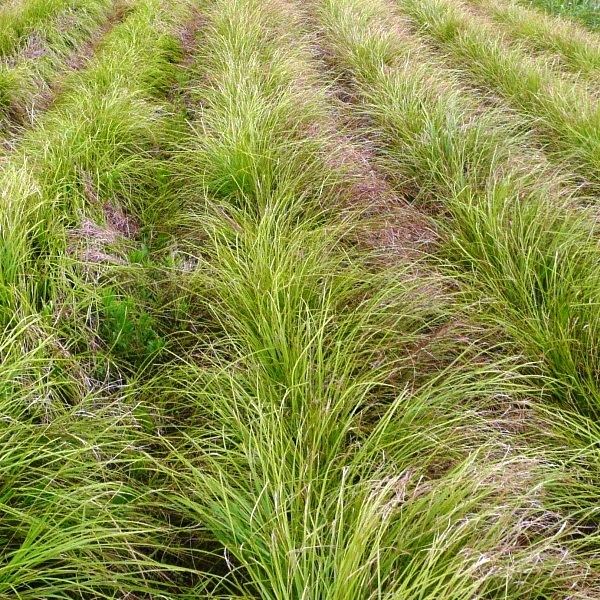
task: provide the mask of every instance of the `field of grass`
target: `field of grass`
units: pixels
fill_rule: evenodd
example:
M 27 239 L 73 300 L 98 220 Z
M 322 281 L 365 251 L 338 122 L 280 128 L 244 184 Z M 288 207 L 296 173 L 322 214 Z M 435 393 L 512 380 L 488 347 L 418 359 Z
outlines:
M 600 6 L 597 0 L 521 0 L 526 3 L 550 13 L 574 19 L 595 30 L 600 30 Z
M 600 197 L 600 38 L 597 8 L 570 10 L 565 3 L 494 0 L 0 0 L 0 600 L 191 600 L 196 598 L 298 600 L 594 600 L 600 598 L 600 247 L 597 228 Z

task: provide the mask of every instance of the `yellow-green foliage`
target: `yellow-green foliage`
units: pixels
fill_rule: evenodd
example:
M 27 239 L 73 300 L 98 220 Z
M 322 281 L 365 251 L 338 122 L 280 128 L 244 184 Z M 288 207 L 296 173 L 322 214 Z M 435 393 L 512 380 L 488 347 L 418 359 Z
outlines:
M 598 529 L 600 376 L 600 265 L 595 218 L 598 178 L 593 34 L 511 4 L 471 0 L 475 6 L 443 0 L 93 0 L 65 1 L 9 0 L 0 7 L 0 101 L 3 115 L 0 196 L 0 599 L 142 599 L 250 598 L 280 600 L 506 600 L 596 597 L 600 590 Z M 28 56 L 30 40 L 43 40 L 44 55 Z M 491 31 L 493 18 L 504 24 L 502 34 Z

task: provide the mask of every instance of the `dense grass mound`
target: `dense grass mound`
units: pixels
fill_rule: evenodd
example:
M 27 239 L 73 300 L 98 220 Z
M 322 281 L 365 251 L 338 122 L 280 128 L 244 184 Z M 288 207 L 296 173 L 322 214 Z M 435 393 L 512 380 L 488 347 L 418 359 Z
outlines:
M 596 222 L 600 185 L 600 37 L 589 26 L 505 0 L 13 0 L 0 4 L 0 599 L 159 599 L 226 598 L 363 600 L 590 599 L 600 597 L 600 249 Z

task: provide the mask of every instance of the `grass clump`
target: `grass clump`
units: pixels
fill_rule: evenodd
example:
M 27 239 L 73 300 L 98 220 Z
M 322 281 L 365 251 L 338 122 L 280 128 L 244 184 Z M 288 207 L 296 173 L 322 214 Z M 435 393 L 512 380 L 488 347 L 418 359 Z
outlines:
M 505 305 L 496 312 L 518 339 L 525 329 L 531 357 L 542 356 L 551 376 L 561 383 L 560 397 L 593 415 L 598 411 L 597 372 L 594 308 L 597 302 L 597 249 L 590 222 L 571 210 L 569 193 L 540 157 L 536 162 L 533 152 L 524 160 L 521 149 L 528 144 L 517 121 L 499 111 L 488 110 L 483 116 L 472 97 L 466 95 L 448 73 L 441 71 L 433 78 L 431 62 L 418 68 L 419 47 L 379 28 L 381 16 L 373 7 L 359 10 L 350 3 L 345 10 L 325 4 L 323 23 L 338 67 L 353 77 L 361 103 L 357 109 L 369 118 L 380 138 L 383 163 L 401 185 L 418 191 L 413 201 L 451 212 L 447 225 L 456 256 L 470 256 L 467 269 L 483 269 L 472 272 L 479 286 L 489 280 L 486 298 L 501 298 Z M 360 36 L 350 28 L 362 23 Z M 506 310 L 515 310 L 510 319 Z
M 570 170 L 582 176 L 582 184 L 588 183 L 593 194 L 597 190 L 598 178 L 600 110 L 594 97 L 590 95 L 586 88 L 558 75 L 544 62 L 530 57 L 521 49 L 508 46 L 501 35 L 465 10 L 464 5 L 438 0 L 423 2 L 402 0 L 398 3 L 419 25 L 423 32 L 435 39 L 454 65 L 465 73 L 469 73 L 476 82 L 497 92 L 526 117 L 530 128 L 535 132 L 547 152 L 561 163 L 567 163 Z
M 108 20 L 115 7 L 114 2 L 107 0 L 93 0 L 89 2 L 69 2 L 56 14 L 40 16 L 35 28 L 28 32 L 22 44 L 9 53 L 0 58 L 0 114 L 3 118 L 5 130 L 15 126 L 12 122 L 31 123 L 44 106 L 50 103 L 54 88 L 59 86 L 59 78 L 66 71 L 83 59 L 84 48 Z M 53 2 L 43 2 L 44 9 L 52 8 Z M 7 19 L 3 23 L 6 28 L 11 21 Z M 17 13 L 24 18 L 24 12 Z
M 479 6 L 512 37 L 521 40 L 539 52 L 550 52 L 558 57 L 563 65 L 569 70 L 590 77 L 592 82 L 597 83 L 600 72 L 600 51 L 598 47 L 599 40 L 595 36 L 591 35 L 582 28 L 562 19 L 547 16 L 533 10 L 529 10 L 511 0 L 499 3 L 495 3 L 490 0 L 471 0 L 472 4 Z
M 160 22 L 157 3 L 149 1 L 141 4 L 105 41 L 101 52 L 85 71 L 74 76 L 54 108 L 38 126 L 26 135 L 2 173 L 7 200 L 3 214 L 7 234 L 5 250 L 7 258 L 1 269 L 5 277 L 26 277 L 33 294 L 29 301 L 35 307 L 48 302 L 48 286 L 55 280 L 47 275 L 52 265 L 57 266 L 56 274 L 64 271 L 68 238 L 85 219 L 99 221 L 104 230 L 96 228 L 87 235 L 87 239 L 121 233 L 107 228 L 106 218 L 121 216 L 120 207 L 126 211 L 120 218 L 121 228 L 138 220 L 150 222 L 153 209 L 150 199 L 159 202 L 164 174 L 164 163 L 155 157 L 154 148 L 169 135 L 170 123 L 167 113 L 153 100 L 174 78 L 174 64 L 179 52 L 175 38 L 156 29 Z M 19 294 L 7 293 L 7 297 L 19 298 Z M 28 262 L 28 256 L 36 259 L 34 263 Z M 56 279 L 57 286 L 66 284 Z M 31 275 L 40 272 L 40 278 Z
M 10 2 L 0 8 L 0 56 L 7 56 L 22 44 L 23 40 L 40 26 L 44 26 L 46 22 L 62 11 L 65 11 L 80 3 L 76 0 L 24 0 L 26 1 Z
M 582 23 L 593 30 L 600 31 L 600 9 L 596 0 L 525 0 L 526 3 L 543 10 L 549 13 L 572 18 Z
M 16 415 L 13 406 L 7 412 L 7 396 L 3 393 L 0 411 L 3 420 L 11 419 L 0 435 L 1 462 L 0 506 L 3 513 L 0 536 L 4 559 L 0 569 L 0 597 L 41 598 L 68 598 L 76 594 L 84 597 L 111 598 L 118 594 L 160 592 L 159 578 L 154 574 L 163 568 L 146 550 L 159 544 L 160 525 L 147 515 L 154 501 L 145 487 L 127 475 L 139 467 L 140 458 L 131 449 L 137 438 L 142 445 L 135 420 L 126 405 L 105 402 L 102 411 L 97 408 L 101 397 L 83 397 L 77 407 L 42 421 L 33 421 L 26 416 L 26 396 L 21 397 L 21 415 Z M 31 399 L 45 392 L 43 382 L 31 380 Z M 112 416 L 118 409 L 120 417 Z

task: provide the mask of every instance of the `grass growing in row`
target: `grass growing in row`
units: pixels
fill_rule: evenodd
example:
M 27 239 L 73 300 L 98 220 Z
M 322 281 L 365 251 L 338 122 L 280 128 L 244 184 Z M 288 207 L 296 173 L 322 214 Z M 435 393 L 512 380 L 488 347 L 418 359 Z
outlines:
M 31 277 L 36 261 L 46 275 L 46 268 L 41 267 L 45 260 L 60 259 L 66 247 L 66 227 L 75 228 L 85 216 L 104 219 L 103 204 L 117 198 L 123 209 L 145 222 L 156 220 L 151 200 L 156 198 L 161 179 L 161 168 L 152 151 L 166 128 L 168 113 L 153 101 L 154 97 L 165 90 L 174 77 L 173 65 L 180 51 L 175 37 L 159 30 L 160 18 L 167 20 L 157 1 L 142 0 L 132 14 L 105 39 L 100 55 L 81 74 L 73 75 L 52 111 L 32 130 L 25 135 L 3 170 L 7 200 L 3 216 L 6 221 L 7 242 L 4 251 L 21 259 L 15 263 L 3 262 L 3 273 L 19 272 L 29 283 L 32 306 L 37 306 L 49 292 L 45 278 Z M 27 260 L 29 256 L 35 257 L 33 264 Z
M 178 126 L 161 98 L 174 81 L 181 48 L 174 29 L 190 15 L 190 2 L 166 3 L 155 0 L 139 0 L 127 18 L 108 35 L 87 69 L 69 78 L 59 99 L 33 130 L 26 133 L 0 172 L 2 201 L 0 269 L 0 351 L 2 358 L 1 420 L 8 425 L 0 434 L 0 501 L 4 516 L 0 531 L 5 560 L 0 567 L 0 596 L 27 598 L 111 598 L 122 596 L 174 597 L 184 550 L 178 545 L 178 524 L 169 520 L 164 503 L 156 503 L 160 483 L 146 448 L 158 448 L 156 412 L 145 400 L 144 372 L 160 341 L 151 310 L 154 269 L 145 269 L 148 251 L 140 240 L 143 228 L 154 224 L 159 208 L 167 216 L 170 206 L 165 188 L 167 163 L 161 155 Z
M 524 0 L 524 3 L 528 4 L 552 14 L 559 15 L 562 17 L 570 17 L 584 24 L 592 30 L 600 31 L 600 7 L 597 0 Z
M 558 56 L 565 67 L 574 72 L 589 76 L 596 84 L 600 75 L 600 38 L 563 19 L 548 16 L 534 10 L 530 10 L 518 4 L 513 0 L 504 0 L 500 2 L 495 2 L 491 0 L 470 0 L 470 3 L 480 7 L 512 37 L 522 41 L 537 51 L 542 52 L 548 51 Z
M 576 212 L 568 210 L 569 196 L 562 194 L 550 171 L 541 160 L 536 162 L 533 151 L 527 160 L 519 149 L 523 143 L 519 124 L 511 124 L 511 116 L 489 110 L 485 115 L 477 114 L 477 103 L 463 92 L 450 73 L 441 71 L 433 75 L 433 63 L 418 69 L 415 64 L 426 61 L 416 43 L 366 26 L 364 37 L 357 42 L 343 25 L 349 28 L 365 14 L 375 23 L 380 23 L 382 10 L 364 9 L 356 14 L 347 9 L 330 27 L 335 33 L 328 37 L 342 68 L 349 69 L 363 98 L 363 109 L 391 146 L 386 146 L 385 156 L 392 161 L 398 181 L 419 191 L 415 201 L 435 205 L 439 198 L 467 201 L 467 207 L 471 206 L 470 195 L 490 192 L 498 193 L 497 208 L 499 215 L 518 206 L 517 199 L 525 192 L 529 201 L 522 210 L 532 211 L 526 222 L 532 221 L 539 230 L 531 233 L 519 243 L 521 252 L 507 249 L 506 255 L 520 261 L 524 250 L 548 244 L 556 233 L 556 225 L 547 223 L 550 216 L 564 222 L 565 231 L 542 256 L 547 256 L 540 268 L 554 255 L 556 264 L 540 282 L 554 283 L 580 299 L 592 294 L 588 301 L 560 302 L 557 293 L 539 295 L 540 301 L 556 300 L 556 312 L 560 306 L 584 310 L 589 307 L 590 314 L 567 318 L 557 328 L 557 332 L 564 331 L 564 343 L 577 339 L 572 351 L 586 347 L 577 360 L 569 353 L 553 362 L 558 370 L 561 365 L 573 364 L 571 375 L 565 374 L 564 381 L 577 381 L 579 371 L 584 377 L 579 393 L 587 397 L 590 410 L 595 411 L 597 394 L 593 383 L 595 376 L 594 341 L 588 339 L 597 329 L 593 325 L 594 294 L 596 271 L 593 267 L 597 250 L 585 219 L 579 219 Z M 570 276 L 549 276 L 561 265 L 566 269 L 571 260 L 580 267 Z M 523 280 L 521 292 L 514 290 L 507 296 L 516 298 L 536 288 Z M 524 264 L 513 269 L 528 276 L 538 271 Z M 536 357 L 544 347 L 558 348 L 562 345 L 541 343 L 532 354 Z M 581 322 L 582 331 L 577 335 L 566 325 Z M 542 327 L 547 320 L 548 312 L 541 309 L 538 327 Z M 518 305 L 518 313 L 527 314 L 528 301 Z M 498 282 L 516 281 L 508 274 Z M 591 361 L 590 367 L 581 368 L 574 365 Z M 491 266 L 497 263 L 490 255 L 485 262 Z M 387 71 L 380 68 L 382 64 L 395 67 Z M 493 235 L 489 235 L 490 243 L 500 240 Z M 540 235 L 545 228 L 548 235 Z
M 9 2 L 0 7 L 0 56 L 6 57 L 16 50 L 27 38 L 39 28 L 43 28 L 46 24 L 59 14 L 75 7 L 82 7 L 84 3 L 79 0 L 18 0 L 13 2 Z
M 75 65 L 78 53 L 82 52 L 83 47 L 91 38 L 108 20 L 115 7 L 113 0 L 92 0 L 73 5 L 67 13 L 61 13 L 53 19 L 46 21 L 30 34 L 27 42 L 13 54 L 0 60 L 0 127 L 9 125 L 11 119 L 32 122 L 38 112 L 49 100 L 52 94 L 52 87 L 70 66 L 69 61 Z
M 262 0 L 217 0 L 206 14 L 197 88 L 191 94 L 200 104 L 194 127 L 199 136 L 182 152 L 184 195 L 191 213 L 186 227 L 201 242 L 196 251 L 197 264 L 185 278 L 201 316 L 213 325 L 190 357 L 167 370 L 156 390 L 176 390 L 172 413 L 179 416 L 178 432 L 173 432 L 172 489 L 167 502 L 178 504 L 187 520 L 201 522 L 218 543 L 226 564 L 190 594 L 266 598 L 437 598 L 474 598 L 484 594 L 501 597 L 507 589 L 517 598 L 561 588 L 564 573 L 550 575 L 557 565 L 551 552 L 562 543 L 561 525 L 537 531 L 545 512 L 534 507 L 540 473 L 526 458 L 509 458 L 497 453 L 502 442 L 482 413 L 521 390 L 520 378 L 507 360 L 501 365 L 485 352 L 452 339 L 454 361 L 442 360 L 449 352 L 443 339 L 427 345 L 430 334 L 453 318 L 453 300 L 444 294 L 432 298 L 432 285 L 440 287 L 439 276 L 397 264 L 381 271 L 344 239 L 355 217 L 341 219 L 337 182 L 345 176 L 327 165 L 332 146 L 325 123 L 332 117 L 309 51 L 300 17 L 285 3 Z M 439 361 L 429 372 L 421 370 L 412 349 L 422 342 Z M 522 467 L 529 483 L 524 493 L 516 479 L 508 486 L 505 479 Z
M 378 143 L 383 166 L 397 183 L 419 191 L 415 201 L 440 209 L 447 236 L 447 250 L 453 273 L 475 290 L 482 318 L 502 327 L 513 339 L 517 348 L 539 364 L 543 374 L 540 391 L 561 402 L 564 412 L 554 407 L 548 421 L 558 437 L 558 450 L 571 455 L 565 487 L 556 487 L 558 499 L 552 500 L 590 528 L 589 545 L 598 549 L 596 498 L 600 487 L 595 420 L 599 412 L 598 364 L 598 247 L 589 221 L 577 213 L 541 161 L 523 160 L 522 149 L 527 146 L 518 126 L 510 127 L 510 117 L 490 110 L 482 114 L 449 73 L 436 73 L 419 48 L 386 27 L 387 4 L 372 1 L 367 5 L 351 0 L 321 3 L 320 18 L 332 59 L 342 74 L 351 81 L 359 100 L 358 110 L 369 119 Z
M 308 7 L 286 0 L 130 0 L 126 13 L 91 51 L 86 67 L 63 78 L 57 98 L 0 162 L 0 548 L 0 598 L 182 598 L 448 599 L 594 597 L 597 571 L 598 416 L 596 299 L 598 265 L 594 231 L 553 169 L 530 149 L 522 121 L 498 109 L 482 115 L 482 104 L 410 34 L 401 35 L 387 0 L 313 0 Z M 408 262 L 368 248 L 361 175 L 371 168 L 368 150 L 359 145 L 377 139 L 378 168 L 422 206 L 436 208 L 447 238 L 439 256 Z M 359 104 L 357 140 L 340 125 L 346 114 L 322 74 L 321 49 Z M 193 33 L 202 28 L 192 66 Z
M 600 108 L 596 99 L 581 85 L 562 77 L 540 59 L 533 59 L 523 50 L 506 44 L 501 34 L 468 12 L 463 4 L 444 0 L 398 0 L 397 4 L 418 23 L 422 31 L 434 39 L 455 67 L 468 74 L 484 88 L 493 90 L 505 98 L 528 119 L 529 125 L 539 136 L 549 155 L 568 164 L 570 169 L 582 176 L 584 182 L 591 184 L 591 191 L 598 191 L 600 167 Z
M 47 354 L 34 350 L 24 354 L 8 348 L 21 342 L 4 331 L 2 337 L 2 367 L 3 385 L 0 409 L 3 425 L 0 435 L 0 507 L 3 515 L 0 532 L 3 560 L 0 566 L 0 597 L 32 600 L 42 598 L 114 598 L 116 594 L 158 594 L 168 589 L 169 579 L 156 575 L 166 570 L 153 556 L 160 540 L 168 539 L 164 533 L 164 525 L 151 517 L 161 510 L 139 473 L 147 472 L 147 462 L 136 448 L 143 448 L 147 441 L 131 409 L 100 394 L 81 393 L 77 406 L 66 407 L 47 422 L 32 419 L 28 408 L 37 403 L 43 413 L 45 396 L 70 383 L 66 374 L 59 378 L 56 371 L 67 366 L 58 359 L 50 363 Z M 55 372 L 43 381 L 36 371 L 41 364 Z M 57 345 L 56 338 L 47 337 L 47 346 Z M 170 567 L 170 577 L 175 577 L 176 567 Z M 21 325 L 30 328 L 36 325 L 30 321 Z

